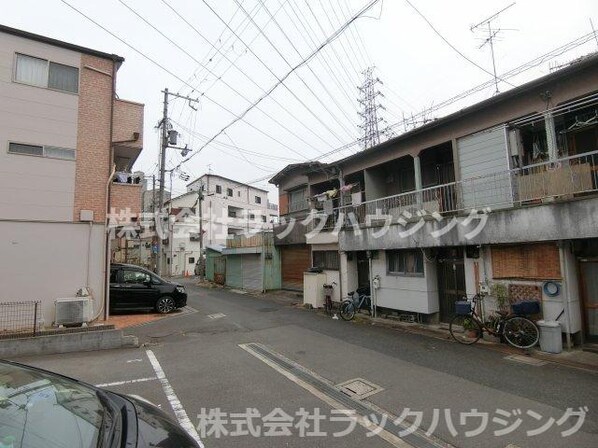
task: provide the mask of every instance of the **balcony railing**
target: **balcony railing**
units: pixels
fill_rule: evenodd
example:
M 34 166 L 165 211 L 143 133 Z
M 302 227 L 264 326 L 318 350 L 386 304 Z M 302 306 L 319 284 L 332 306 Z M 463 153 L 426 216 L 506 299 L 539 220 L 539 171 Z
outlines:
M 392 218 L 393 223 L 399 219 L 408 220 L 424 210 L 427 214 L 437 213 L 442 215 L 468 212 L 474 209 L 480 209 L 488 207 L 493 210 L 525 206 L 560 199 L 566 199 L 598 191 L 598 150 L 583 154 L 530 165 L 515 169 L 467 179 L 383 198 L 364 202 L 358 205 L 349 205 L 336 208 L 332 216 L 328 217 L 325 228 L 331 228 L 338 224 L 340 217 L 345 225 L 355 223 L 368 224 L 373 220 Z

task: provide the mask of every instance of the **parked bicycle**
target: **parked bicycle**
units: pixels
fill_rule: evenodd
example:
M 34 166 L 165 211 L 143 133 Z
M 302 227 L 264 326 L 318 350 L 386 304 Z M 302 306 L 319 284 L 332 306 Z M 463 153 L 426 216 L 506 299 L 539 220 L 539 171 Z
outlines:
M 325 311 L 328 316 L 333 316 L 334 314 L 332 297 L 333 291 L 333 289 L 336 284 L 336 282 L 332 282 L 331 284 L 325 284 L 323 285 L 324 291 L 324 307 Z
M 355 291 L 349 293 L 347 298 L 341 302 L 339 313 L 342 319 L 346 321 L 352 320 L 357 312 L 362 309 L 366 309 L 371 316 L 371 302 L 370 287 L 365 287 L 359 288 Z
M 456 314 L 450 323 L 449 330 L 452 337 L 459 343 L 469 345 L 478 341 L 483 335 L 484 331 L 507 342 L 511 345 L 518 348 L 527 349 L 537 345 L 539 338 L 539 330 L 535 323 L 526 316 L 536 314 L 540 311 L 538 302 L 523 302 L 513 305 L 513 312 L 499 311 L 489 322 L 484 322 L 477 313 L 476 306 L 484 297 L 477 294 L 470 300 L 456 302 Z

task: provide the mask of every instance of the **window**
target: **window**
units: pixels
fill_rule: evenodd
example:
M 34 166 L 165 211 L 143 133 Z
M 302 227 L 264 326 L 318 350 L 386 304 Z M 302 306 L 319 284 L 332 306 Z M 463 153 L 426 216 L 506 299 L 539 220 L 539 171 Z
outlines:
M 72 149 L 50 146 L 33 145 L 9 142 L 8 152 L 12 154 L 28 155 L 67 160 L 75 160 L 76 151 Z
M 118 270 L 116 269 L 112 269 L 110 272 L 110 283 L 118 283 Z
M 228 217 L 231 218 L 235 218 L 237 217 L 237 213 L 236 210 L 229 208 L 228 211 Z
M 121 272 L 123 272 L 123 283 L 130 284 L 141 284 L 146 283 L 151 281 L 151 278 L 149 274 L 142 271 L 125 269 Z
M 339 270 L 340 264 L 340 259 L 338 251 L 313 251 L 313 266 L 329 270 Z
M 304 210 L 307 208 L 306 193 L 306 189 L 299 189 L 301 190 L 296 190 L 289 192 L 288 197 L 289 195 L 289 212 L 299 211 L 300 210 Z
M 233 195 L 233 189 L 231 188 L 227 188 L 227 196 L 232 197 Z
M 217 194 L 221 194 L 222 192 L 222 187 L 220 185 L 216 185 L 216 192 Z
M 73 93 L 77 93 L 79 85 L 79 69 L 76 67 L 69 66 L 34 57 L 21 54 L 17 54 L 16 59 L 16 67 L 14 77 L 15 81 L 33 86 L 42 87 Z
M 255 203 L 257 204 L 261 204 L 261 197 L 259 196 L 255 196 Z
M 249 214 L 249 218 L 250 220 L 254 220 L 255 219 L 255 215 L 253 214 Z
M 238 191 L 237 194 L 238 197 L 242 196 L 241 195 L 241 191 Z
M 386 251 L 387 263 L 387 269 L 389 274 L 423 276 L 424 272 L 423 263 L 423 253 L 419 250 L 402 250 L 398 251 Z
M 189 235 L 190 241 L 198 241 L 200 240 L 200 236 L 198 232 L 190 232 Z
M 189 261 L 188 259 L 189 264 L 194 264 L 195 262 L 195 258 L 193 257 L 189 257 Z
M 264 215 L 262 215 L 261 218 L 262 218 L 262 222 L 265 223 L 267 222 L 267 217 Z

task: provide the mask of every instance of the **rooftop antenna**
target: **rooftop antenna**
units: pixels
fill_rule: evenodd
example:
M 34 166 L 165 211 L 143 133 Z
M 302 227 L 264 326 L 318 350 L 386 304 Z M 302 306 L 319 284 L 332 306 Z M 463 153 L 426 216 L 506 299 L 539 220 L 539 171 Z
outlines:
M 497 12 L 480 22 L 470 27 L 471 32 L 484 28 L 487 32 L 488 36 L 480 46 L 480 49 L 488 43 L 490 47 L 493 67 L 493 71 L 495 86 L 495 94 L 499 94 L 498 81 L 494 49 L 494 42 L 499 32 L 507 30 L 499 28 L 494 29 L 491 24 L 499 15 L 516 4 L 516 2 L 514 2 Z

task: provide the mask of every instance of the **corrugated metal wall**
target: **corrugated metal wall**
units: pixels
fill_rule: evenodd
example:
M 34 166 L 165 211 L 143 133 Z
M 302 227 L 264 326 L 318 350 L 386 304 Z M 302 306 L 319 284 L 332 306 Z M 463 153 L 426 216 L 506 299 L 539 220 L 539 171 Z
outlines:
M 510 168 L 507 158 L 507 146 L 505 128 L 499 127 L 460 138 L 457 141 L 460 172 L 462 180 L 504 172 Z M 473 181 L 467 181 L 463 183 L 462 194 L 462 199 L 465 209 L 480 208 L 489 204 L 493 209 L 510 207 L 512 203 L 511 184 L 510 178 L 506 174 L 502 174 Z

